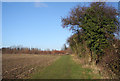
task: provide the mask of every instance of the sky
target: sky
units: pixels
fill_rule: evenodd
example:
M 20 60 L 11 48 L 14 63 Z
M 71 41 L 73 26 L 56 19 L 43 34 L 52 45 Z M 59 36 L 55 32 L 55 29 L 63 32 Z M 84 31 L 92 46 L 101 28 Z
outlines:
M 24 47 L 35 48 L 44 49 L 42 50 L 49 49 L 55 49 L 60 50 L 66 42 L 67 38 L 71 36 L 72 34 L 72 32 L 65 28 L 62 28 L 62 25 L 61 18 L 66 16 L 69 15 L 70 9 L 74 7 L 79 4 L 79 5 L 83 6 L 84 5 L 89 6 L 89 3 L 81 2 L 44 2 L 3 2 L 2 5 L 2 47 L 18 46 L 20 45 Z M 109 4 L 117 8 L 118 5 L 115 3 L 111 3 Z

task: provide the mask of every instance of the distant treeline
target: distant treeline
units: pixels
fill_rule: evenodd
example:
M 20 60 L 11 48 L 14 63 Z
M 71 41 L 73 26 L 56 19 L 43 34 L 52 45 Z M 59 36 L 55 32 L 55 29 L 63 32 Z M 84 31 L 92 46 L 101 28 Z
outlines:
M 2 54 L 66 54 L 66 51 L 64 50 L 51 50 L 53 51 L 49 50 L 42 50 L 35 48 L 30 48 L 32 49 L 28 48 L 24 48 L 14 47 L 15 48 L 7 47 L 8 48 L 3 47 L 2 50 Z

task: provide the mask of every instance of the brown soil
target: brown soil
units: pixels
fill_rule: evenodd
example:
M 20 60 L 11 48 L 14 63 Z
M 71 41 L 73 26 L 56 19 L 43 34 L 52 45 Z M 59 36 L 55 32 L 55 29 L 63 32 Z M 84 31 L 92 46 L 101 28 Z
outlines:
M 41 70 L 45 67 L 51 64 L 61 56 L 55 55 L 43 55 L 27 54 L 3 54 L 2 57 L 2 76 L 3 78 L 12 79 L 16 79 L 20 78 L 18 79 L 22 78 L 22 79 L 27 77 L 27 78 L 31 77 L 29 75 L 34 72 L 35 72 L 38 67 L 40 69 L 41 67 Z

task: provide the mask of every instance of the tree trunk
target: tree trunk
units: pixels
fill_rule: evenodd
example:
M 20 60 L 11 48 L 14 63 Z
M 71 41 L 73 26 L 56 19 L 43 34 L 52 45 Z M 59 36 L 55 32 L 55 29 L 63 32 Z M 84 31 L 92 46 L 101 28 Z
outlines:
M 94 61 L 93 60 L 92 51 L 90 48 L 90 52 L 91 60 L 90 62 Z

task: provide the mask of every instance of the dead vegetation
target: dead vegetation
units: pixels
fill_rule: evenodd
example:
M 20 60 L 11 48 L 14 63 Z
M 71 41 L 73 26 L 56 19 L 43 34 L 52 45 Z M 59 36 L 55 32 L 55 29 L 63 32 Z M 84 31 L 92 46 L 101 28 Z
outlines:
M 108 73 L 108 70 L 105 68 L 101 66 L 103 65 L 96 65 L 95 63 L 91 63 L 87 61 L 89 60 L 85 58 L 81 58 L 74 54 L 73 56 L 72 54 L 73 59 L 76 63 L 81 64 L 83 68 L 89 68 L 93 70 L 93 73 L 101 75 L 101 79 L 111 79 L 115 78 L 113 79 L 118 79 L 118 75 L 117 77 L 110 69 Z

